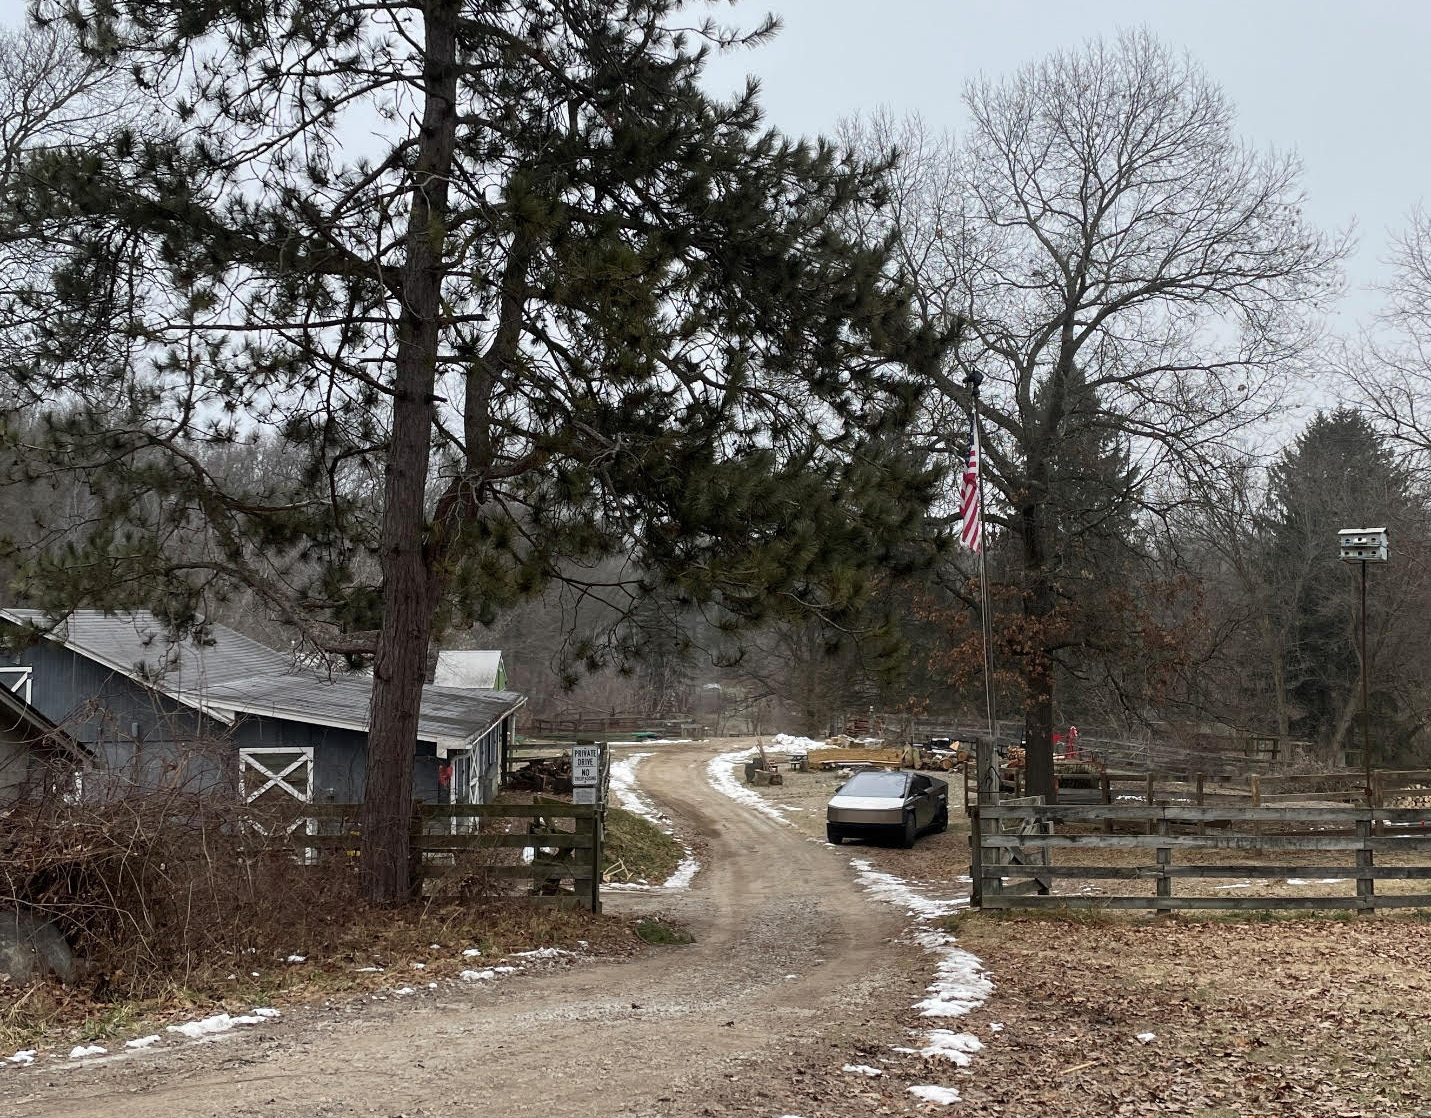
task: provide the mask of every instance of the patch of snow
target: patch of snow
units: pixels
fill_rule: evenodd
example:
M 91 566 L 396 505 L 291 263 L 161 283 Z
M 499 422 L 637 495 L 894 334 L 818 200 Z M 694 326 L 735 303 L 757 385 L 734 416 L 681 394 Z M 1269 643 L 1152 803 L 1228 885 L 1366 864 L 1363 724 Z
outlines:
M 667 817 L 637 790 L 635 774 L 639 762 L 653 755 L 649 753 L 636 753 L 612 763 L 610 769 L 610 790 L 619 806 L 656 824 L 668 835 L 674 834 Z M 699 867 L 689 848 L 682 844 L 685 857 L 661 887 L 665 889 L 683 889 L 688 887 Z M 645 882 L 639 884 L 627 883 L 604 887 L 632 891 L 650 889 Z
M 869 860 L 851 859 L 857 882 L 867 891 L 884 902 L 901 907 L 922 925 L 914 931 L 913 938 L 924 950 L 937 958 L 934 980 L 926 989 L 927 996 L 914 1005 L 922 1017 L 950 1017 L 966 1015 L 983 1004 L 993 992 L 994 987 L 978 957 L 958 946 L 954 935 L 929 926 L 931 922 L 946 917 L 968 902 L 966 898 L 931 898 L 917 892 L 903 879 L 874 869 Z M 973 1035 L 942 1029 L 931 1029 L 924 1036 L 925 1046 L 916 1051 L 921 1055 L 946 1059 L 960 1066 L 967 1066 L 973 1053 L 983 1046 Z M 959 1101 L 955 1091 L 954 1098 L 946 1100 L 929 1097 L 924 1101 Z
M 985 976 L 982 962 L 970 952 L 958 947 L 953 936 L 940 932 L 924 932 L 915 938 L 925 950 L 943 956 L 937 965 L 935 979 L 926 989 L 930 996 L 914 1004 L 921 1016 L 932 1017 L 963 1016 L 978 1008 L 988 999 L 994 988 L 993 983 Z
M 415 988 L 410 986 L 406 986 L 395 989 L 393 992 L 395 996 L 407 996 L 415 994 L 416 992 Z
M 949 1106 L 962 1100 L 958 1089 L 935 1085 L 917 1085 L 907 1088 L 908 1093 L 912 1094 L 923 1101 Z
M 1286 884 L 1296 886 L 1312 884 L 1327 884 L 1340 883 L 1350 879 L 1343 878 L 1313 879 L 1289 878 L 1285 880 Z
M 413 962 L 411 965 L 412 969 L 419 970 L 425 970 L 425 963 L 421 962 Z
M 1134 1039 L 1143 1044 L 1151 1043 L 1156 1038 L 1156 1034 L 1152 1032 L 1144 1032 L 1135 1035 Z
M 871 863 L 864 859 L 852 859 L 850 864 L 857 870 L 857 883 L 877 898 L 888 903 L 904 907 L 909 914 L 922 921 L 935 919 L 950 915 L 963 903 L 967 903 L 964 898 L 941 900 L 928 898 L 914 891 L 906 881 L 893 875 L 874 870 Z
M 994 1022 L 989 1025 L 990 1032 L 1000 1032 L 1004 1030 L 1004 1025 L 1000 1022 Z
M 281 1016 L 281 1011 L 275 1008 L 269 1007 L 258 1007 L 253 1010 L 253 1015 L 261 1019 L 275 1019 Z
M 574 955 L 575 953 L 565 949 L 549 947 L 513 953 L 512 958 L 540 959 L 549 959 Z
M 1246 881 L 1228 884 L 1218 885 L 1214 889 L 1225 890 L 1251 888 L 1254 883 Z
M 516 973 L 519 968 L 512 966 L 504 965 L 491 968 L 496 974 L 509 974 Z
M 277 1010 L 256 1010 L 253 1015 L 231 1016 L 226 1013 L 219 1013 L 206 1018 L 175 1026 L 168 1026 L 167 1031 L 185 1036 L 191 1039 L 200 1039 L 206 1036 L 226 1032 L 236 1027 L 261 1024 L 266 1020 L 279 1015 Z
M 772 738 L 772 745 L 782 750 L 808 753 L 809 750 L 823 748 L 826 743 L 805 737 L 779 733 Z
M 384 968 L 375 966 L 368 966 L 366 967 L 358 968 L 356 973 L 383 973 Z
M 148 1048 L 159 1042 L 162 1038 L 157 1034 L 151 1034 L 146 1036 L 132 1039 L 125 1043 L 126 1048 L 138 1050 Z
M 926 1034 L 927 1045 L 918 1053 L 927 1058 L 938 1058 L 947 1060 L 960 1067 L 967 1067 L 972 1061 L 972 1055 L 982 1049 L 982 1042 L 972 1034 L 954 1032 L 950 1030 L 935 1029 Z
M 462 955 L 467 958 L 473 958 L 482 956 L 482 951 L 477 948 L 469 948 L 463 950 Z
M 7 1057 L 7 1061 L 18 1066 L 27 1066 L 34 1063 L 37 1053 L 37 1049 L 24 1049 L 16 1052 L 12 1055 Z
M 306 962 L 306 957 L 298 954 L 292 954 L 287 957 L 286 962 L 290 964 L 301 964 Z
M 787 974 L 783 976 L 783 980 L 796 980 L 801 976 L 791 973 L 793 974 Z
M 884 1076 L 885 1072 L 881 1069 L 863 1064 L 847 1064 L 842 1067 L 842 1071 L 848 1073 L 857 1074 L 873 1078 Z
M 642 751 L 612 762 L 609 768 L 609 791 L 619 807 L 660 825 L 667 823 L 666 818 L 636 789 L 635 770 L 639 763 L 653 754 Z
M 486 980 L 496 978 L 496 971 L 490 968 L 479 970 L 467 969 L 460 972 L 460 980 L 468 982 Z
M 700 868 L 700 862 L 687 851 L 686 855 L 673 873 L 663 883 L 661 887 L 670 890 L 685 889 L 689 887 L 695 875 Z
M 80 1059 L 92 1056 L 103 1055 L 109 1054 L 107 1048 L 97 1045 L 90 1045 L 86 1046 L 76 1046 L 69 1052 L 68 1059 Z
M 718 754 L 707 763 L 707 780 L 716 790 L 739 803 L 743 804 L 778 822 L 787 822 L 783 813 L 751 789 L 739 782 L 735 775 L 735 768 L 751 758 L 754 750 L 743 750 Z

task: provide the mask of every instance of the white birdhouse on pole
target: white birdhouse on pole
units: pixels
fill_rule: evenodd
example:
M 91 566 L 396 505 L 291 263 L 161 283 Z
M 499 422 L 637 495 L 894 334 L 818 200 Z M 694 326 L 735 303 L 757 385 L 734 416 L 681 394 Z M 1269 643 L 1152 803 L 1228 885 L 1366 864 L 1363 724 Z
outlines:
M 1388 541 L 1386 528 L 1355 528 L 1339 530 L 1340 559 L 1349 562 L 1386 562 L 1388 558 Z

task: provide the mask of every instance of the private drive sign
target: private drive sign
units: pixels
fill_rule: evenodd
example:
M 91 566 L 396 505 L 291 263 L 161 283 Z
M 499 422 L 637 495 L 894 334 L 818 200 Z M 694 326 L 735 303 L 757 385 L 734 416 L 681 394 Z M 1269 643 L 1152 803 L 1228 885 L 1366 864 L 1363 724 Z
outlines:
M 574 746 L 572 750 L 572 782 L 574 787 L 595 787 L 600 781 L 600 746 Z

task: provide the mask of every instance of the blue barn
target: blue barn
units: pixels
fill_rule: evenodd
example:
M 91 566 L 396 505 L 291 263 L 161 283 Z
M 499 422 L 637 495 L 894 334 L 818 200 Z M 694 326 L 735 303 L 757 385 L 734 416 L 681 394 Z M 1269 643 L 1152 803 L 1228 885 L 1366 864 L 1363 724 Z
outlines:
M 80 609 L 3 661 L 6 678 L 27 683 L 31 704 L 95 757 L 95 768 L 85 776 L 87 795 L 114 796 L 129 790 L 210 790 L 227 785 L 246 802 L 290 798 L 303 802 L 358 802 L 363 795 L 371 679 L 359 674 L 323 675 L 223 625 L 211 625 L 206 640 L 172 640 L 161 621 L 144 610 L 115 615 Z M 511 692 L 478 688 L 425 686 L 415 750 L 413 797 L 429 802 L 484 803 L 496 796 L 504 754 L 513 741 L 516 714 L 526 698 Z M 13 637 L 27 626 L 50 627 L 44 611 L 10 608 L 0 612 Z

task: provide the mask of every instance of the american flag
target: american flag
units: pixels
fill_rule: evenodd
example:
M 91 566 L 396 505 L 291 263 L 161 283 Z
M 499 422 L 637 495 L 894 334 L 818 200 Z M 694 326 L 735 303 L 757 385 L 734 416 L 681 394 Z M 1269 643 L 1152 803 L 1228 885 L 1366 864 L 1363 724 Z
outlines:
M 971 435 L 960 487 L 959 502 L 961 525 L 960 537 L 962 543 L 976 553 L 980 551 L 982 542 L 982 513 L 980 499 L 980 453 L 977 427 L 971 424 Z

